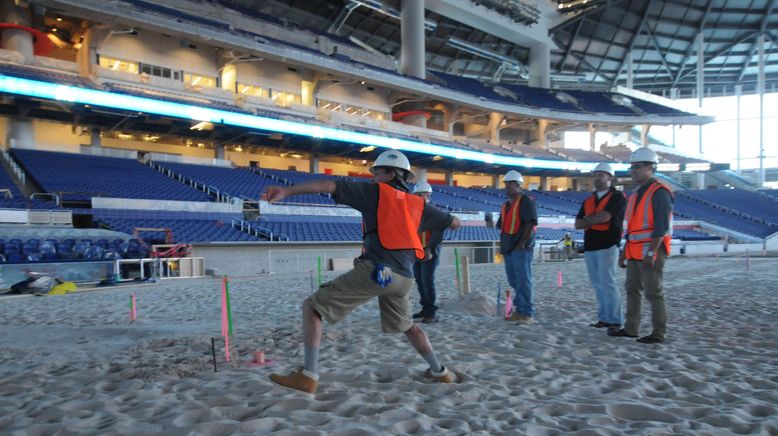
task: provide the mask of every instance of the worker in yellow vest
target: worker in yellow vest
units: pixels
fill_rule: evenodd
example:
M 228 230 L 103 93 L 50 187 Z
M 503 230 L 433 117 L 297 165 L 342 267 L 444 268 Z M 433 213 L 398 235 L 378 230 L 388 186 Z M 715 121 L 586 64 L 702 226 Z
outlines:
M 650 344 L 662 343 L 665 339 L 667 318 L 663 289 L 663 271 L 666 259 L 669 255 L 672 229 L 673 194 L 667 186 L 657 181 L 654 176 L 658 162 L 658 155 L 646 146 L 632 152 L 630 159 L 630 176 L 639 185 L 629 198 L 626 211 L 627 228 L 625 245 L 619 260 L 619 265 L 627 270 L 626 288 L 627 294 L 627 308 L 625 324 L 622 329 L 609 329 L 608 334 L 612 336 L 631 337 L 638 337 L 641 318 L 641 307 L 643 291 L 651 306 L 653 328 L 651 334 L 638 338 L 638 342 Z

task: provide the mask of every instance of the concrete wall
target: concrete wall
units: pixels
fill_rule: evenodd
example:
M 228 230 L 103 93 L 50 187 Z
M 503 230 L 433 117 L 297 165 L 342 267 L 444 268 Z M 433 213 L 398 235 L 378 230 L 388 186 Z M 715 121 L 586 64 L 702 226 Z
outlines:
M 126 34 L 112 34 L 104 40 L 97 50 L 98 54 L 121 60 L 137 61 L 173 69 L 180 69 L 186 72 L 216 77 L 218 68 L 218 49 L 198 43 L 193 46 L 181 46 L 182 38 L 160 34 L 145 30 L 137 30 L 138 35 Z
M 309 74 L 302 73 L 300 69 L 296 71 L 290 70 L 288 65 L 265 60 L 264 61 L 236 63 L 237 71 L 237 81 L 241 83 L 245 83 L 272 89 L 278 91 L 290 92 L 296 94 L 302 94 L 302 80 L 309 80 Z
M 317 271 L 318 256 L 322 258 L 322 270 L 330 271 L 330 259 L 353 259 L 361 254 L 361 243 L 334 243 L 320 244 L 294 243 L 280 244 L 258 243 L 236 244 L 197 244 L 193 246 L 192 256 L 205 258 L 206 269 L 218 269 L 218 273 L 239 276 L 271 273 L 276 274 L 285 273 Z M 494 243 L 444 243 L 440 260 L 442 266 L 454 266 L 454 248 L 460 256 L 468 256 L 471 263 L 483 263 L 494 258 Z

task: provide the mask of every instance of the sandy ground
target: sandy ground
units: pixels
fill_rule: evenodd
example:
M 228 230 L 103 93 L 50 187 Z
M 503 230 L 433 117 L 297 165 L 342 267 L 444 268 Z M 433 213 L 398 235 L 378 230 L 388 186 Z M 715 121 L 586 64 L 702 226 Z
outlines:
M 501 264 L 472 267 L 472 293 L 461 301 L 454 289 L 453 269 L 440 268 L 438 276 L 442 322 L 423 326 L 444 363 L 464 373 L 462 384 L 436 385 L 421 377 L 427 366 L 400 335 L 381 334 L 375 301 L 362 307 L 337 326 L 326 325 L 321 352 L 321 379 L 317 395 L 309 397 L 274 387 L 266 377 L 273 371 L 287 371 L 302 363 L 299 304 L 312 291 L 309 274 L 231 279 L 236 345 L 242 362 L 228 366 L 221 349 L 218 354 L 219 372 L 213 373 L 210 338 L 220 336 L 220 280 L 210 279 L 167 281 L 154 286 L 112 289 L 61 296 L 0 299 L 0 434 L 264 434 L 274 432 L 289 434 L 569 434 L 649 433 L 654 434 L 778 434 L 778 259 L 751 259 L 748 270 L 743 259 L 731 258 L 670 259 L 665 275 L 669 317 L 669 339 L 662 345 L 645 345 L 626 338 L 612 338 L 587 325 L 596 319 L 596 303 L 582 262 L 534 264 L 537 322 L 525 327 L 495 317 L 496 287 L 507 285 Z M 133 291 L 138 297 L 138 322 L 128 323 L 128 299 Z M 271 365 L 248 365 L 252 351 L 263 348 Z M 642 334 L 650 333 L 650 316 L 645 303 Z M 556 289 L 557 271 L 563 270 L 563 288 Z M 414 310 L 419 300 L 413 289 Z

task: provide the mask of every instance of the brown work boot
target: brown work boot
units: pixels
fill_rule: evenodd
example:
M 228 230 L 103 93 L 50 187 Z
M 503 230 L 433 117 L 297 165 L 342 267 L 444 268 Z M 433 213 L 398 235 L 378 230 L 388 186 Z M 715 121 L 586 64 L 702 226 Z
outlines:
M 425 377 L 429 378 L 437 382 L 444 383 L 452 383 L 456 382 L 456 375 L 451 371 L 450 371 L 444 366 L 442 372 L 433 372 L 429 367 L 425 373 Z
M 532 317 L 528 315 L 526 315 L 520 314 L 516 312 L 512 312 L 510 316 L 506 318 L 507 321 L 518 322 L 522 324 L 528 324 L 532 322 Z
M 281 387 L 309 394 L 313 394 L 316 392 L 318 380 L 318 375 L 306 370 L 301 366 L 291 372 L 287 375 L 275 374 L 271 374 L 269 378 L 272 382 Z

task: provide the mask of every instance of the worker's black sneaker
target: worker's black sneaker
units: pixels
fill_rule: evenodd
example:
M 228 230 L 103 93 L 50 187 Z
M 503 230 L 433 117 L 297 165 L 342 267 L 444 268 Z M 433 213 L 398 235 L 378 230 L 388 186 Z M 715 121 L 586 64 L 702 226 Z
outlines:
M 622 337 L 637 338 L 638 336 L 639 335 L 634 335 L 627 333 L 624 329 L 608 328 L 607 332 L 608 336 L 618 337 Z

